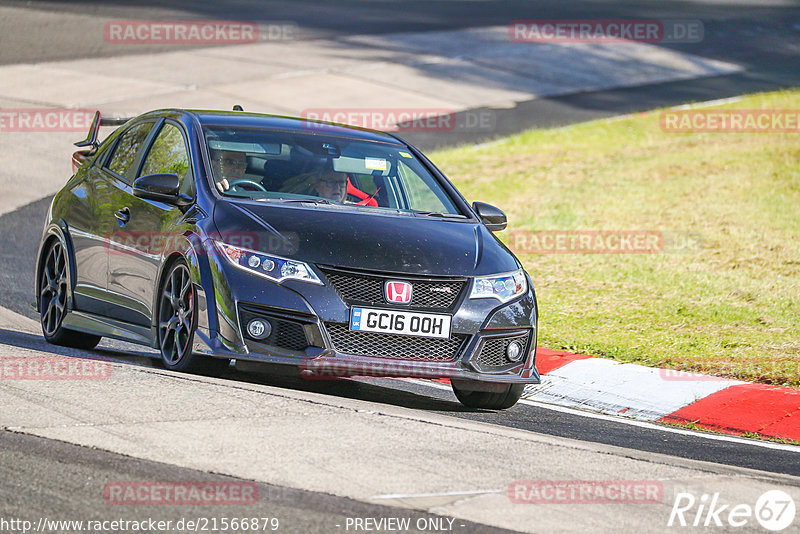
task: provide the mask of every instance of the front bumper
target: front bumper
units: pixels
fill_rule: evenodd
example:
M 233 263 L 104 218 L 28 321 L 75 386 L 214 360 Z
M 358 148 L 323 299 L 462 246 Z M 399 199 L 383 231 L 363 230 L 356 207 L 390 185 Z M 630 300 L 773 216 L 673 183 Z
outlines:
M 360 376 L 365 377 L 410 378 L 439 379 L 446 378 L 498 383 L 540 384 L 540 377 L 533 364 L 534 354 L 529 355 L 531 365 L 520 365 L 519 368 L 499 373 L 478 372 L 468 367 L 460 360 L 448 362 L 406 361 L 386 358 L 357 356 L 337 351 L 331 348 L 323 349 L 307 348 L 306 358 L 283 355 L 270 349 L 257 352 L 249 350 L 245 353 L 231 350 L 222 345 L 205 353 L 210 356 L 235 359 L 239 361 L 287 365 L 299 368 L 301 376 L 311 379 L 331 379 Z
M 492 299 L 467 299 L 469 283 L 464 289 L 451 311 L 453 340 L 450 353 L 435 351 L 412 354 L 415 341 L 429 339 L 387 334 L 377 336 L 396 336 L 405 345 L 390 351 L 380 342 L 369 340 L 353 350 L 354 344 L 343 343 L 344 336 L 362 333 L 348 333 L 350 307 L 328 282 L 322 286 L 290 281 L 279 284 L 268 282 L 219 261 L 213 269 L 213 299 L 205 303 L 208 313 L 208 327 L 198 329 L 194 351 L 212 356 L 254 362 L 295 366 L 305 378 L 318 379 L 356 376 L 387 377 L 444 378 L 497 383 L 539 383 L 539 375 L 535 367 L 538 313 L 535 294 L 529 279 L 528 292 L 512 302 L 502 304 Z M 277 331 L 263 342 L 249 337 L 244 328 L 248 320 L 255 316 L 269 319 Z M 511 339 L 524 342 L 523 358 L 517 363 L 502 359 L 502 344 Z

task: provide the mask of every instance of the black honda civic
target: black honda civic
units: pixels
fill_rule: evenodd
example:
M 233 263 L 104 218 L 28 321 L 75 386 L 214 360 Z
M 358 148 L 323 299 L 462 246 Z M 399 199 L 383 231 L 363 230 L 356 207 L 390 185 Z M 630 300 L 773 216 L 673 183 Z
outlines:
M 448 378 L 458 399 L 468 407 L 502 409 L 515 405 L 527 384 L 540 382 L 535 366 L 538 310 L 533 285 L 519 262 L 492 232 L 506 228 L 506 217 L 499 209 L 476 201 L 471 206 L 424 154 L 392 134 L 330 123 L 252 113 L 171 109 L 150 112 L 130 120 L 95 117 L 88 136 L 73 157 L 74 175 L 54 197 L 47 216 L 36 264 L 36 297 L 44 336 L 50 343 L 92 349 L 103 336 L 148 345 L 159 350 L 166 369 L 214 375 L 222 373 L 231 363 L 290 370 L 310 379 L 358 376 Z M 100 125 L 121 126 L 101 143 L 97 141 Z

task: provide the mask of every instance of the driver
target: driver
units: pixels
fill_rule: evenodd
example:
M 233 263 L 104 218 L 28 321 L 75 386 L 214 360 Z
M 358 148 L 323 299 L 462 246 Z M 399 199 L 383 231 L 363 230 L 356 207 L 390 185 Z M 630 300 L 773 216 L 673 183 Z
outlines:
M 230 188 L 229 179 L 231 182 L 243 178 L 247 165 L 246 154 L 243 152 L 224 150 L 211 150 L 213 172 L 216 182 L 216 187 L 220 192 L 224 192 Z

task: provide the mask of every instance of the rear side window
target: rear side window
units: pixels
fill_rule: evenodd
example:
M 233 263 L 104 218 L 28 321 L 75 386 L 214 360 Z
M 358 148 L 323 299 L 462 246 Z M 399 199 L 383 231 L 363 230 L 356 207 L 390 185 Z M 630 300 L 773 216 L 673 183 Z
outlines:
M 146 138 L 153 123 L 142 123 L 131 128 L 123 134 L 116 146 L 107 166 L 112 171 L 123 177 L 127 177 L 128 173 L 136 158 L 138 152 Z
M 186 194 L 193 195 L 194 191 L 188 153 L 183 135 L 177 127 L 167 122 L 163 127 L 150 149 L 140 175 L 145 175 L 161 173 L 169 173 L 176 174 L 181 181 L 181 192 Z

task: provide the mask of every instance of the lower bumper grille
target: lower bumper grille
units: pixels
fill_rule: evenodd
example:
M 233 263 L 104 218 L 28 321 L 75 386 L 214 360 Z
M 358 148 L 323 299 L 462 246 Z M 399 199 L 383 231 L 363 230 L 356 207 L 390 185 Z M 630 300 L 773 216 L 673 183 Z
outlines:
M 309 345 L 303 323 L 298 322 L 290 319 L 276 316 L 252 306 L 248 306 L 240 305 L 240 318 L 244 336 L 248 340 L 285 349 L 296 351 L 304 351 Z M 272 332 L 267 338 L 258 340 L 250 337 L 247 331 L 247 325 L 251 319 L 259 317 L 268 320 L 272 327 Z
M 486 338 L 482 343 L 480 352 L 477 361 L 479 367 L 484 370 L 497 370 L 515 365 L 519 365 L 523 362 L 528 349 L 528 341 L 530 337 L 530 333 L 523 333 L 507 336 Z M 522 347 L 524 357 L 520 361 L 514 362 L 510 361 L 505 353 L 508 346 L 513 341 L 517 341 Z
M 353 355 L 406 360 L 444 362 L 455 361 L 469 336 L 462 334 L 451 334 L 450 339 L 440 339 L 391 334 L 355 331 L 350 331 L 348 324 L 336 323 L 325 323 L 335 350 Z

